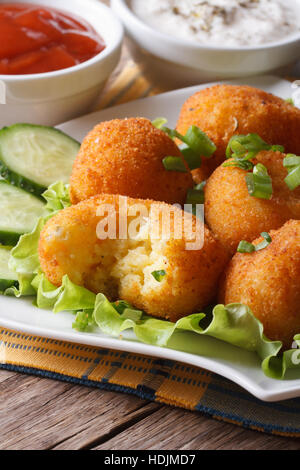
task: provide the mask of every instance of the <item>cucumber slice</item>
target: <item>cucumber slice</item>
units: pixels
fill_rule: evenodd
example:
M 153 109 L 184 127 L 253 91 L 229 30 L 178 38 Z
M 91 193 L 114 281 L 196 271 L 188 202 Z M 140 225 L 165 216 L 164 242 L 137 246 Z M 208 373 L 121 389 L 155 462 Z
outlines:
M 0 246 L 0 292 L 3 292 L 10 287 L 14 287 L 12 286 L 18 287 L 18 281 L 17 274 L 9 270 L 8 264 L 12 247 L 8 247 Z
M 4 245 L 15 245 L 22 234 L 32 231 L 36 223 L 37 219 L 43 215 L 45 211 L 45 203 L 35 196 L 2 180 L 0 182 L 0 242 Z
M 0 173 L 3 178 L 9 182 L 27 191 L 39 196 L 46 190 L 49 185 L 57 181 L 68 183 L 71 173 L 74 160 L 80 147 L 79 143 L 59 130 L 51 127 L 27 124 L 16 124 L 0 130 Z

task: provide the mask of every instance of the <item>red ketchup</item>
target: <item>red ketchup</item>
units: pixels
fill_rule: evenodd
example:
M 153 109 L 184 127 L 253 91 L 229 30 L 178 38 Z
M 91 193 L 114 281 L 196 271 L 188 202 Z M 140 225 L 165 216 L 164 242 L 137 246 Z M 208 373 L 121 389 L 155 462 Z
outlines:
M 106 46 L 100 35 L 84 20 L 55 9 L 32 4 L 12 3 L 1 3 L 0 8 L 0 74 L 14 75 L 44 73 L 71 67 L 86 61 L 100 53 Z

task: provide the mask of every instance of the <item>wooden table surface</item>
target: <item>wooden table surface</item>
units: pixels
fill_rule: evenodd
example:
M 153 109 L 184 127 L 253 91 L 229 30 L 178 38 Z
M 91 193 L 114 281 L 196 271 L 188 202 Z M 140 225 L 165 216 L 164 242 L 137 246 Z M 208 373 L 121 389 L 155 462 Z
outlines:
M 196 412 L 191 412 L 146 401 L 133 396 L 73 385 L 52 380 L 0 370 L 0 450 L 37 449 L 62 449 L 73 450 L 77 449 L 120 450 L 198 450 L 246 449 L 259 450 L 300 449 L 300 440 L 273 436 L 240 428 L 236 426 L 212 419 Z M 129 58 L 125 47 L 122 58 L 112 80 L 117 75 Z

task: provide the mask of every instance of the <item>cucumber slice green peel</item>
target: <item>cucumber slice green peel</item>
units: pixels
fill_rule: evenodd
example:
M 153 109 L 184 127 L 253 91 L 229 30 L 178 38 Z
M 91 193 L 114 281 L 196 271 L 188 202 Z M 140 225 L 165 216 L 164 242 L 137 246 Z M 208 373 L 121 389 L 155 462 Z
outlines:
M 27 124 L 16 124 L 9 127 L 5 127 L 0 130 L 0 175 L 8 182 L 22 189 L 39 197 L 50 185 L 59 180 L 65 183 L 69 181 L 74 160 L 80 148 L 80 143 L 59 130 L 51 127 Z
M 15 245 L 22 234 L 32 231 L 39 217 L 43 216 L 45 213 L 46 207 L 45 203 L 35 196 L 21 189 L 14 186 L 3 180 L 0 180 L 0 243 L 4 245 Z
M 8 262 L 10 257 L 10 254 L 12 247 L 4 246 L 0 246 L 0 292 L 5 292 L 5 290 L 11 287 L 15 287 L 18 288 L 19 286 L 18 280 L 17 278 L 17 274 L 10 270 L 8 266 Z

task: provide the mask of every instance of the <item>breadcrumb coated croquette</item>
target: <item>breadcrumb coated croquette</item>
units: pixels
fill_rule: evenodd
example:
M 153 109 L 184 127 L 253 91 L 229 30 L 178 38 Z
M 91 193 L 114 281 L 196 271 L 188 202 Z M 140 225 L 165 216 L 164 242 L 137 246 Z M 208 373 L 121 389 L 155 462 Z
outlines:
M 264 325 L 264 333 L 269 339 L 283 341 L 285 348 L 290 348 L 294 335 L 300 332 L 300 221 L 290 220 L 279 230 L 271 232 L 272 242 L 268 247 L 260 251 L 249 254 L 243 254 L 237 253 L 230 262 L 220 289 L 220 301 L 225 304 L 234 303 L 242 303 L 248 305 L 254 314 Z M 254 244 L 260 243 L 262 238 L 256 240 Z
M 74 204 L 98 194 L 102 193 L 119 194 L 136 198 L 150 199 L 172 203 L 184 204 L 187 192 L 193 185 L 192 176 L 185 161 L 187 172 L 168 171 L 164 168 L 162 160 L 167 156 L 175 156 L 180 158 L 184 161 L 181 152 L 173 141 L 162 131 L 154 127 L 149 120 L 142 118 L 132 118 L 128 119 L 117 119 L 99 124 L 87 135 L 82 144 L 78 155 L 74 163 L 70 183 L 71 202 Z
M 197 92 L 186 101 L 182 108 L 177 125 L 177 130 L 184 134 L 190 125 L 195 125 L 204 131 L 217 146 L 217 150 L 211 158 L 203 160 L 201 168 L 193 171 L 194 180 L 198 183 L 207 179 L 210 175 L 225 159 L 225 153 L 228 142 L 233 135 L 240 134 L 257 133 L 269 144 L 284 145 L 286 153 L 300 154 L 300 110 L 282 99 L 262 90 L 247 86 L 223 85 L 217 85 Z
M 163 240 L 153 236 L 133 237 L 126 239 L 110 239 L 102 240 L 98 238 L 96 232 L 99 222 L 104 220 L 101 214 L 96 216 L 97 208 L 102 204 L 111 204 L 116 210 L 118 223 L 119 197 L 115 195 L 99 195 L 61 211 L 47 222 L 41 234 L 39 245 L 39 256 L 42 269 L 49 281 L 57 286 L 61 285 L 62 279 L 66 273 L 75 284 L 84 286 L 96 293 L 102 292 L 111 300 L 122 299 L 154 316 L 176 321 L 180 317 L 199 311 L 212 301 L 217 294 L 218 279 L 228 260 L 228 256 L 221 245 L 199 219 L 190 215 L 188 220 L 194 230 L 204 230 L 204 244 L 202 249 L 185 250 L 187 238 L 174 239 L 175 214 L 181 218 L 184 213 L 179 209 L 163 203 L 126 198 L 129 209 L 135 204 L 143 204 L 149 212 L 154 203 L 160 209 L 171 210 L 174 225 L 171 221 L 171 238 Z M 166 273 L 160 282 L 154 279 L 152 273 L 163 269 Z M 154 220 L 145 218 L 143 229 Z M 131 215 L 127 220 L 129 227 L 132 220 Z
M 283 160 L 286 155 L 271 151 L 264 151 L 257 154 L 256 161 L 264 165 L 272 179 L 273 193 L 271 200 L 266 200 L 251 196 L 248 191 L 245 178 L 246 171 L 235 167 L 218 167 L 208 180 L 205 189 L 205 216 L 208 226 L 230 253 L 234 253 L 240 241 L 245 240 L 250 242 L 259 236 L 261 232 L 280 228 L 288 219 L 300 219 L 300 187 L 291 192 L 284 180 L 287 175 L 287 170 L 283 165 Z

